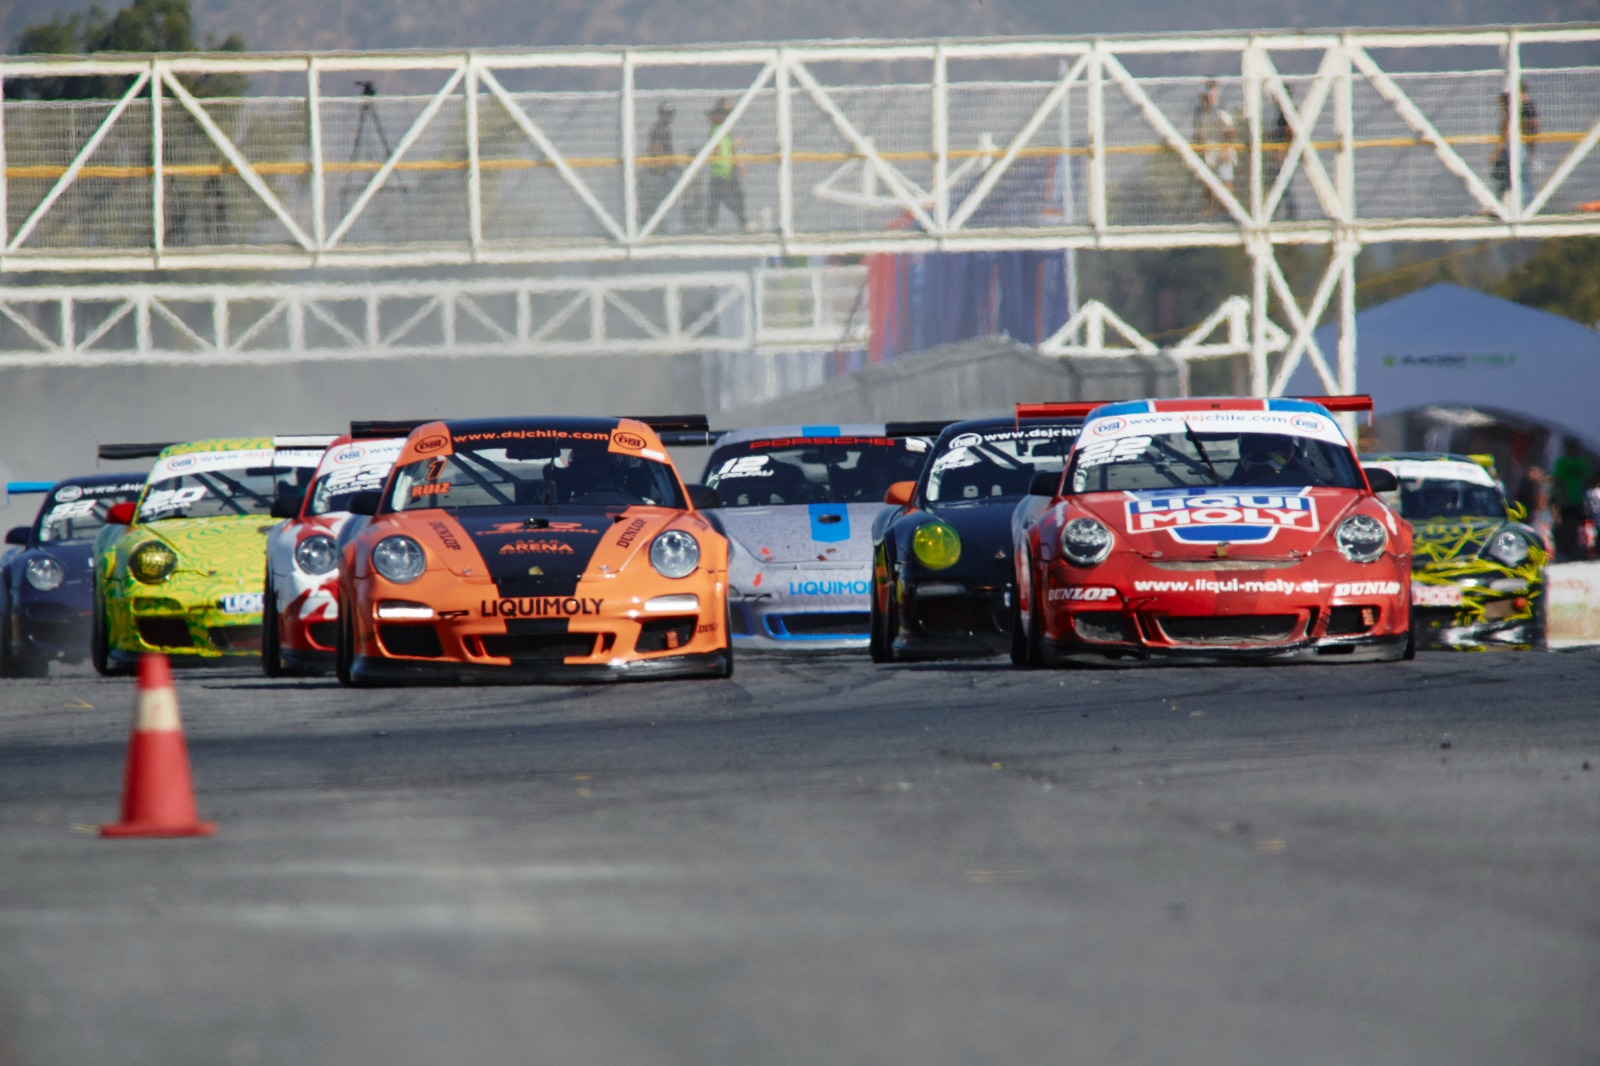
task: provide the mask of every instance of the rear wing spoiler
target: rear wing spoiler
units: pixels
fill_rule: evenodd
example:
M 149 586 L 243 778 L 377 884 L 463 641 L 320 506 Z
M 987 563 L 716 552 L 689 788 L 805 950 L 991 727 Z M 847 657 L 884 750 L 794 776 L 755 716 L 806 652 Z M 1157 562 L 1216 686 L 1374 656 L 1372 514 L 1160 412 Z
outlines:
M 663 446 L 710 447 L 723 431 L 710 429 L 707 417 L 703 414 L 684 415 L 635 415 L 626 417 L 649 426 L 655 431 Z
M 149 443 L 123 443 L 98 445 L 97 457 L 102 460 L 123 460 L 155 458 L 166 448 L 178 442 L 153 442 Z
M 354 421 L 350 422 L 350 434 L 353 439 L 366 440 L 408 437 L 417 427 L 442 420 L 438 418 L 424 418 L 422 419 L 366 420 Z
M 1017 403 L 1015 410 L 1017 419 L 1083 419 L 1094 409 L 1104 405 L 1105 401 L 1078 401 L 1066 402 Z
M 97 457 L 101 460 L 125 460 L 155 458 L 166 448 L 182 441 L 102 444 L 97 447 Z M 282 435 L 271 438 L 275 450 L 287 450 L 327 448 L 337 439 L 335 435 Z
M 885 435 L 893 438 L 914 437 L 925 437 L 936 438 L 947 427 L 958 420 L 922 420 L 920 421 L 911 421 L 889 422 L 885 424 Z
M 1071 402 L 1016 403 L 1016 416 L 1019 420 L 1025 418 L 1085 418 L 1093 410 L 1108 403 L 1121 401 L 1077 401 Z M 1330 395 L 1283 397 L 1307 402 L 1317 403 L 1333 413 L 1364 412 L 1370 416 L 1373 410 L 1372 396 L 1366 394 L 1350 395 Z M 1230 401 L 1218 400 L 1218 406 Z
M 12 495 L 35 494 L 48 492 L 55 486 L 56 482 L 50 481 L 10 481 L 3 483 L 3 493 L 0 493 L 0 502 L 5 502 Z

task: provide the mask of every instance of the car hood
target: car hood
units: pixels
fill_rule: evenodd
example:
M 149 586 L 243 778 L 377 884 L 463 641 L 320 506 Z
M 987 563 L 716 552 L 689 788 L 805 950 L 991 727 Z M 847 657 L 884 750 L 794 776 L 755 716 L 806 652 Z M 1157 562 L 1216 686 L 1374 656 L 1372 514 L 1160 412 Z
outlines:
M 1429 519 L 1412 523 L 1415 566 L 1422 566 L 1431 563 L 1475 558 L 1496 532 L 1508 524 L 1507 519 L 1487 516 L 1460 516 L 1458 517 Z
M 212 576 L 250 574 L 259 582 L 264 564 L 266 536 L 278 521 L 264 515 L 243 515 L 185 519 L 170 519 L 128 527 L 125 542 L 134 547 L 148 538 L 164 541 L 176 552 L 178 559 L 177 571 Z
M 870 530 L 873 518 L 884 506 L 880 503 L 831 504 L 827 503 L 720 509 L 711 513 L 713 521 L 738 549 L 762 565 L 803 566 L 810 564 L 868 564 L 871 558 Z
M 1362 497 L 1357 490 L 1339 488 L 1250 489 L 1210 488 L 1095 493 L 1071 498 L 1072 506 L 1087 510 L 1117 533 L 1120 547 L 1173 560 L 1214 558 L 1224 553 L 1235 558 L 1281 558 L 1302 555 L 1323 547 L 1338 524 Z
M 618 573 L 648 548 L 654 537 L 684 513 L 671 508 L 633 507 L 618 511 L 577 512 L 567 507 L 558 514 L 530 516 L 521 511 L 499 509 L 469 512 L 428 511 L 408 514 L 402 526 L 380 521 L 371 531 L 376 539 L 389 532 L 403 532 L 422 543 L 430 558 L 464 579 L 491 579 L 502 596 L 572 595 L 581 577 Z

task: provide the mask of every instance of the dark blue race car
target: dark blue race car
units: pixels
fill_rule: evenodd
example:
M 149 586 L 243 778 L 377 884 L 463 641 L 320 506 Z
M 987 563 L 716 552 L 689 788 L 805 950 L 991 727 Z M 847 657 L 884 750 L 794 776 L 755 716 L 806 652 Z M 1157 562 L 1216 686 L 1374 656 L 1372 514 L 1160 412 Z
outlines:
M 144 485 L 143 475 L 122 473 L 75 477 L 55 483 L 24 482 L 7 484 L 8 493 L 44 492 L 45 499 L 33 524 L 10 529 L 5 542 L 15 548 L 0 567 L 0 677 L 44 677 L 51 661 L 82 662 L 88 655 L 94 589 L 92 547 L 111 507 L 134 500 Z

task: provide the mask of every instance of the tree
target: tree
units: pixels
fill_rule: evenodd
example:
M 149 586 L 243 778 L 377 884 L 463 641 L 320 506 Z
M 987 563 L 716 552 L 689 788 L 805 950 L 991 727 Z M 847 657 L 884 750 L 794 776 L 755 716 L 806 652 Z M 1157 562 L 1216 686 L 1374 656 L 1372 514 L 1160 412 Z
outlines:
M 1600 240 L 1592 237 L 1546 239 L 1526 262 L 1514 269 L 1499 288 L 1499 294 L 1520 303 L 1562 315 L 1591 326 L 1600 325 Z
M 190 0 L 134 0 L 127 6 L 109 15 L 97 6 L 82 14 L 61 15 L 51 20 L 26 27 L 18 37 L 13 50 L 18 54 L 71 55 L 110 52 L 197 52 Z M 27 99 L 103 99 L 123 96 L 133 79 L 126 76 L 65 76 L 61 77 L 11 79 L 6 86 L 7 97 Z M 236 96 L 244 93 L 247 79 L 241 75 L 184 76 L 185 87 L 198 96 Z M 243 52 L 247 49 L 242 35 L 233 33 L 219 41 L 208 37 L 203 51 Z

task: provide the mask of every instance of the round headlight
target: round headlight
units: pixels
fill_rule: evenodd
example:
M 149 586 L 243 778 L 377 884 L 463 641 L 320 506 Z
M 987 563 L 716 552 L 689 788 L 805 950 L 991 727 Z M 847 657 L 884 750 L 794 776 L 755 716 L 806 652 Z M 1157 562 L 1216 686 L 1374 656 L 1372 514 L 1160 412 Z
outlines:
M 1381 557 L 1387 543 L 1387 535 L 1382 524 L 1375 519 L 1358 513 L 1346 519 L 1339 526 L 1335 535 L 1336 544 L 1343 555 L 1352 562 L 1369 563 Z
M 421 577 L 426 568 L 426 558 L 422 548 L 415 540 L 403 535 L 393 535 L 380 540 L 372 549 L 371 558 L 373 566 L 381 576 L 394 583 L 410 583 Z
M 1071 563 L 1081 566 L 1091 566 L 1104 561 L 1111 552 L 1114 542 L 1111 532 L 1104 524 L 1092 518 L 1080 517 L 1066 522 L 1061 531 L 1061 546 L 1064 557 Z
M 700 547 L 694 536 L 679 530 L 667 530 L 655 538 L 650 547 L 649 556 L 652 566 L 663 576 L 675 579 L 685 577 L 694 571 L 700 561 Z
M 314 534 L 301 540 L 295 549 L 294 558 L 297 566 L 305 573 L 314 576 L 324 575 L 334 570 L 338 562 L 338 551 L 334 539 L 324 534 Z
M 129 570 L 136 579 L 147 584 L 159 583 L 165 580 L 175 568 L 177 561 L 176 553 L 168 546 L 162 542 L 150 541 L 139 546 L 130 554 L 128 564 Z
M 36 590 L 48 592 L 60 587 L 65 579 L 65 571 L 62 565 L 52 558 L 45 556 L 36 556 L 29 559 L 26 565 L 24 575 L 28 584 Z
M 1487 557 L 1508 567 L 1516 567 L 1526 561 L 1530 553 L 1530 546 L 1526 537 L 1513 530 L 1503 528 L 1492 537 L 1482 553 Z
M 931 570 L 944 570 L 955 564 L 960 559 L 961 545 L 959 534 L 945 522 L 935 520 L 923 524 L 916 529 L 912 538 L 912 550 L 915 557 L 921 564 Z

